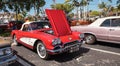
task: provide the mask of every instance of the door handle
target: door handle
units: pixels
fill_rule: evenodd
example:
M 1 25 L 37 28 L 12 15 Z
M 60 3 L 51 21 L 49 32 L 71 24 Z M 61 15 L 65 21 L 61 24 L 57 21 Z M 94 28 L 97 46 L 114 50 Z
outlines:
M 114 31 L 114 29 L 109 29 L 110 31 Z

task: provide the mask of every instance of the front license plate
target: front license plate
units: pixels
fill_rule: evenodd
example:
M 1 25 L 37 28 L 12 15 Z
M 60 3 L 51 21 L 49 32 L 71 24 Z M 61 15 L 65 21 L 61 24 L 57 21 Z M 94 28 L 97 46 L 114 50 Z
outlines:
M 69 53 L 70 51 L 70 53 L 74 52 L 79 51 L 79 45 L 74 46 L 70 47 Z

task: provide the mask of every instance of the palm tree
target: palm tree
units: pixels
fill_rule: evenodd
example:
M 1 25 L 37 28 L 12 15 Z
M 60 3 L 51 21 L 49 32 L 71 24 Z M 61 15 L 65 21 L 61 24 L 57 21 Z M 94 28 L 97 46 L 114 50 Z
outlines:
M 99 1 L 102 3 L 98 4 L 98 6 L 101 10 L 102 8 L 102 14 L 103 16 L 107 16 L 110 11 L 112 11 L 113 8 L 111 4 L 108 4 L 104 2 L 101 2 L 101 0 Z M 112 0 L 108 0 L 108 2 L 112 3 Z
M 9 10 L 17 12 L 16 13 L 16 17 L 17 15 L 18 14 L 23 11 L 31 11 L 29 10 L 33 7 L 37 8 L 35 10 L 37 11 L 37 15 L 38 14 L 40 10 L 40 6 L 41 7 L 45 5 L 45 1 L 43 0 L 0 0 L 0 6 L 1 4 L 0 10 L 4 10 L 3 11 L 10 9 Z
M 67 2 L 66 2 L 62 4 L 57 3 L 59 4 L 53 4 L 50 6 L 54 9 L 59 9 L 64 10 L 66 14 L 69 14 L 74 8 L 72 4 Z
M 0 11 L 7 11 L 6 8 L 6 4 L 8 3 L 7 0 L 2 1 L 4 0 L 0 0 Z
M 44 11 L 43 10 L 41 7 L 45 5 L 46 2 L 43 0 L 30 0 L 31 4 L 31 5 L 34 9 L 34 13 L 37 19 L 37 15 L 38 17 L 41 10 L 42 15 Z
M 84 18 L 87 17 L 87 13 L 84 12 L 88 12 L 87 9 L 87 7 L 91 1 L 94 1 L 92 0 L 81 0 L 80 5 L 81 3 L 81 7 L 83 7 L 84 13 Z
M 102 4 L 98 4 L 98 6 L 101 10 L 102 8 L 102 15 L 105 16 L 105 12 L 107 11 L 107 7 L 105 2 L 100 3 Z
M 87 7 L 86 6 L 88 6 L 90 2 L 94 0 L 82 0 L 79 3 L 78 0 L 73 0 L 73 2 L 75 4 L 75 6 L 80 7 L 81 17 L 82 18 L 82 14 L 83 12 L 82 11 L 84 11 L 84 18 L 85 18 L 85 11 L 87 11 Z M 85 10 L 86 9 L 86 10 Z M 86 14 L 87 14 L 87 13 Z
M 21 0 L 6 0 L 4 5 L 6 10 L 8 9 L 12 11 L 16 12 L 16 20 L 19 20 L 17 18 L 17 14 L 18 14 L 23 11 L 25 10 L 29 11 L 30 9 L 29 3 L 28 2 L 30 1 L 24 0 L 19 1 Z M 2 1 L 3 3 L 5 2 L 3 1 Z M 3 10 L 3 9 L 2 8 L 2 10 Z
M 38 15 L 40 11 L 40 7 L 44 6 L 46 2 L 43 0 L 30 0 L 31 2 L 31 4 L 34 9 L 36 15 Z

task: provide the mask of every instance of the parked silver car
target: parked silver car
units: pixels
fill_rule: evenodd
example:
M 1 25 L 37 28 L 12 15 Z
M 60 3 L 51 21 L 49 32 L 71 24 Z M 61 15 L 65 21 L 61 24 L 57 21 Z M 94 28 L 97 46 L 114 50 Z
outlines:
M 0 66 L 6 66 L 14 62 L 16 62 L 17 56 L 16 57 L 16 52 L 14 52 L 10 46 L 11 45 L 5 44 L 0 44 Z
M 100 18 L 95 21 L 91 24 L 86 26 L 75 26 L 70 28 L 74 31 L 79 31 L 84 33 L 86 37 L 84 38 L 86 39 L 84 39 L 87 44 L 92 44 L 96 41 L 113 42 L 111 43 L 120 43 L 120 16 L 114 16 L 110 17 Z

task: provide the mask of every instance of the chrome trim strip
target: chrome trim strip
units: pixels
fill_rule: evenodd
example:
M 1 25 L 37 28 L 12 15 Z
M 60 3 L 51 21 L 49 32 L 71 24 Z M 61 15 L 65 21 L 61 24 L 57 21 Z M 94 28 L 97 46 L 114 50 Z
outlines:
M 0 62 L 0 65 L 9 64 L 10 61 L 14 61 L 18 58 L 17 57 L 15 54 L 13 57 L 2 62 Z
M 73 46 L 80 45 L 81 47 L 82 43 L 82 42 L 78 43 L 77 43 L 73 45 L 71 45 L 67 47 L 62 48 L 55 50 L 46 50 L 49 52 L 56 53 L 60 53 L 64 52 L 64 50 L 68 48 Z

